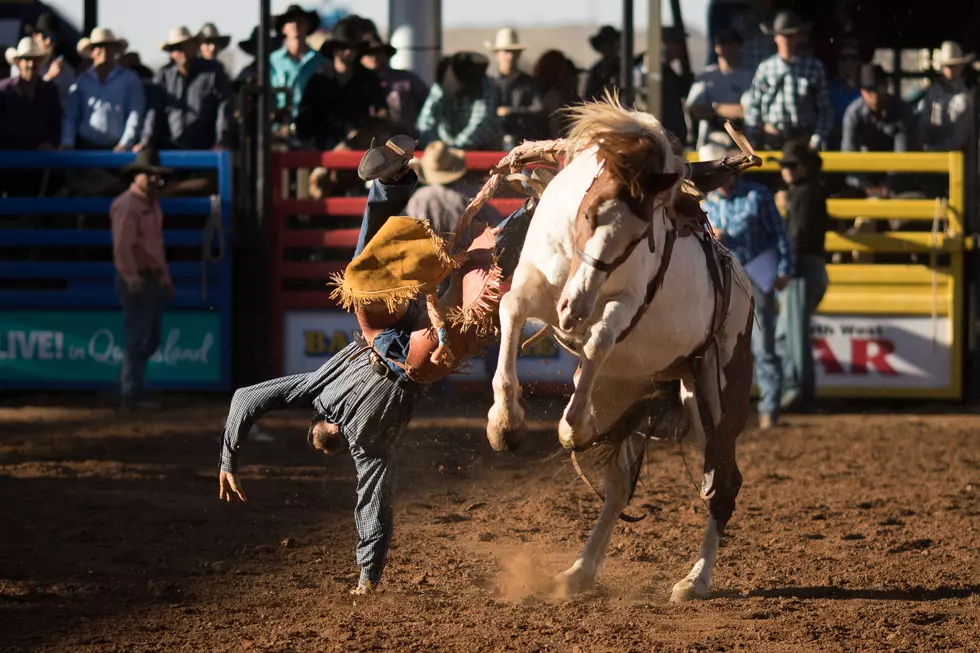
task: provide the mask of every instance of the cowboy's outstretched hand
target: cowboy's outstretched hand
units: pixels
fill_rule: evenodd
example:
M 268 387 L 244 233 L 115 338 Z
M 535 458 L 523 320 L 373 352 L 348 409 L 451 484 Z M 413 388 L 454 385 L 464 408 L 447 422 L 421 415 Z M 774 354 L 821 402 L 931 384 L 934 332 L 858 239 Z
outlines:
M 241 485 L 236 475 L 225 471 L 219 471 L 219 499 L 223 501 L 232 502 L 235 495 L 243 502 L 247 501 L 246 497 L 241 487 Z

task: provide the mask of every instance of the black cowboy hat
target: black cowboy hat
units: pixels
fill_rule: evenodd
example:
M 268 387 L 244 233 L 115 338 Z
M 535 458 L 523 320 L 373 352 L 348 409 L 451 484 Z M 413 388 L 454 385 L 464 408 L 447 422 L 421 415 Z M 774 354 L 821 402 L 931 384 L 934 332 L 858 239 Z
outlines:
M 806 142 L 799 140 L 789 140 L 784 145 L 781 157 L 767 157 L 767 161 L 777 162 L 780 167 L 791 167 L 802 166 L 809 169 L 819 169 L 822 164 L 822 160 L 819 154 L 808 146 Z
M 258 26 L 254 26 L 248 39 L 243 41 L 238 42 L 238 48 L 245 53 L 253 57 L 257 55 L 258 36 L 259 30 Z M 275 33 L 270 32 L 269 39 L 270 51 L 280 48 L 283 39 L 281 33 L 277 32 Z
M 363 30 L 363 24 L 358 16 L 350 16 L 339 21 L 335 26 L 331 34 L 322 44 L 319 50 L 320 55 L 330 58 L 334 50 L 349 48 L 363 52 L 368 46 L 368 36 Z
M 173 174 L 174 170 L 170 168 L 160 167 L 159 154 L 156 149 L 147 148 L 138 152 L 134 161 L 122 167 L 121 172 L 126 175 L 135 175 L 140 173 L 153 174 L 163 176 Z
M 222 35 L 214 23 L 205 23 L 196 37 L 200 43 L 212 43 L 216 45 L 218 49 L 223 50 L 229 46 L 231 39 L 231 35 Z
M 597 33 L 589 37 L 589 41 L 593 49 L 598 50 L 601 43 L 610 41 L 621 37 L 620 31 L 612 26 L 608 25 L 603 25 Z
M 36 33 L 45 33 L 55 37 L 57 30 L 57 18 L 51 11 L 45 11 L 39 15 L 34 24 L 25 24 L 23 31 L 25 35 L 32 35 Z
M 389 43 L 385 43 L 379 39 L 374 39 L 372 36 L 368 41 L 366 46 L 363 51 L 364 54 L 373 54 L 383 52 L 387 57 L 392 57 L 397 53 L 397 49 Z
M 859 89 L 874 91 L 887 86 L 888 80 L 886 73 L 880 65 L 869 63 L 861 65 L 859 73 Z
M 773 22 L 770 32 L 772 36 L 785 35 L 790 35 L 800 33 L 809 30 L 810 24 L 804 21 L 799 15 L 792 11 L 786 10 L 778 13 Z
M 317 11 L 305 11 L 299 5 L 293 4 L 288 6 L 285 12 L 275 17 L 274 25 L 277 31 L 281 32 L 286 23 L 298 20 L 305 20 L 309 25 L 309 31 L 311 32 L 317 29 L 320 24 L 320 17 Z
M 475 52 L 462 51 L 443 58 L 438 65 L 436 78 L 446 95 L 452 96 L 464 91 L 472 89 L 479 85 L 482 80 L 486 75 L 490 62 L 486 56 Z
M 661 32 L 661 38 L 664 43 L 684 44 L 689 34 L 679 26 L 672 25 L 662 27 Z

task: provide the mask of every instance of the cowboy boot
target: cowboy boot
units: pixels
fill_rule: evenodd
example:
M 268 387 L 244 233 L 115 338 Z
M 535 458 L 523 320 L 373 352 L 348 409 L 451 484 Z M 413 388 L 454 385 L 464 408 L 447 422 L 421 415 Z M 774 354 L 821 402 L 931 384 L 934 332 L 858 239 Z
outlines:
M 378 179 L 385 183 L 396 181 L 408 171 L 408 163 L 412 158 L 418 141 L 409 136 L 399 135 L 391 138 L 383 146 L 375 147 L 372 141 L 372 146 L 363 156 L 358 167 L 358 175 L 362 180 L 367 181 Z

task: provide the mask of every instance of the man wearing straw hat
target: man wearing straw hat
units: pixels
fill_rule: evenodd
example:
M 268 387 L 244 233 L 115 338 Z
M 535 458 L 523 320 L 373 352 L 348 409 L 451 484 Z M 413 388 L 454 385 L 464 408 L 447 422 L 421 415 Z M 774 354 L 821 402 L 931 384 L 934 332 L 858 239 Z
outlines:
M 60 141 L 62 112 L 58 89 L 54 84 L 41 78 L 38 71 L 38 64 L 48 55 L 32 37 L 23 37 L 16 48 L 7 48 L 6 61 L 20 74 L 0 81 L 0 149 L 11 150 L 22 150 L 55 149 Z M 0 195 L 36 197 L 42 191 L 44 172 L 36 169 L 7 169 L 0 176 Z
M 932 83 L 918 107 L 919 122 L 918 126 L 921 148 L 928 151 L 963 151 L 967 148 L 970 135 L 970 126 L 973 112 L 970 92 L 964 81 L 965 68 L 975 59 L 973 53 L 965 54 L 958 43 L 953 41 L 944 41 L 941 46 L 938 59 L 943 74 Z
M 154 78 L 155 85 L 162 90 L 162 106 L 152 106 L 147 115 L 142 145 L 164 149 L 199 150 L 232 147 L 234 135 L 233 102 L 231 82 L 222 65 L 218 61 L 201 58 L 199 39 L 183 26 L 176 26 L 169 31 L 168 40 L 159 47 L 171 57 L 171 63 L 161 68 Z
M 393 451 L 397 438 L 409 422 L 426 387 L 453 372 L 489 335 L 503 285 L 514 270 L 530 219 L 531 206 L 526 204 L 496 230 L 486 229 L 467 249 L 465 260 L 424 221 L 401 214 L 418 180 L 408 165 L 414 149 L 414 138 L 399 136 L 365 153 L 358 170 L 362 179 L 373 180 L 354 258 L 335 283 L 334 295 L 344 307 L 354 310 L 363 333 L 315 372 L 284 377 L 235 391 L 222 437 L 219 479 L 221 500 L 246 499 L 237 474 L 240 447 L 251 425 L 269 410 L 313 406 L 317 412 L 307 436 L 314 449 L 333 453 L 346 444 L 354 460 L 357 476 L 355 519 L 359 540 L 355 553 L 361 576 L 353 594 L 373 593 L 380 581 L 393 531 L 395 461 Z M 453 280 L 451 289 L 441 299 L 435 296 L 435 288 L 448 276 Z
M 497 64 L 498 75 L 494 78 L 500 91 L 501 103 L 496 112 L 501 117 L 504 137 L 512 137 L 514 146 L 527 139 L 535 139 L 544 138 L 547 132 L 547 118 L 544 114 L 541 96 L 536 80 L 518 68 L 521 55 L 526 48 L 520 41 L 517 31 L 512 28 L 503 28 L 497 32 L 494 43 L 486 42 L 486 47 L 492 52 Z M 504 150 L 513 149 L 505 144 Z
M 142 83 L 136 73 L 118 65 L 118 58 L 128 45 L 126 41 L 117 37 L 107 28 L 95 27 L 85 44 L 83 56 L 91 56 L 93 66 L 80 75 L 70 93 L 63 128 L 61 143 L 63 149 L 112 149 L 116 151 L 130 151 L 138 142 L 139 130 L 146 108 L 146 99 Z

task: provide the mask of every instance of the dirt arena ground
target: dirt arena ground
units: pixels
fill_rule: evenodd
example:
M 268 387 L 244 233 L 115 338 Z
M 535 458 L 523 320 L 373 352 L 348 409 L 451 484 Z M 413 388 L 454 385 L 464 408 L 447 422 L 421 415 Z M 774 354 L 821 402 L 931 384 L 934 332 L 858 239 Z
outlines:
M 654 446 L 631 512 L 651 512 L 640 524 L 620 523 L 595 591 L 566 601 L 549 594 L 548 578 L 573 563 L 598 513 L 599 503 L 576 477 L 556 442 L 554 406 L 534 405 L 529 443 L 514 454 L 494 454 L 484 440 L 483 401 L 437 414 L 430 403 L 401 444 L 397 528 L 383 593 L 354 601 L 346 592 L 354 584 L 353 468 L 348 457 L 327 458 L 305 450 L 306 414 L 286 414 L 262 423 L 277 441 L 251 444 L 245 454 L 244 484 L 249 504 L 227 506 L 217 500 L 216 466 L 223 401 L 183 402 L 157 419 L 122 417 L 107 409 L 36 407 L 0 408 L 0 651 L 581 651 L 980 651 L 980 414 L 869 413 L 790 417 L 778 432 L 743 434 L 739 452 L 745 483 L 715 571 L 713 599 L 681 606 L 667 604 L 671 587 L 692 565 L 706 518 L 676 447 Z

